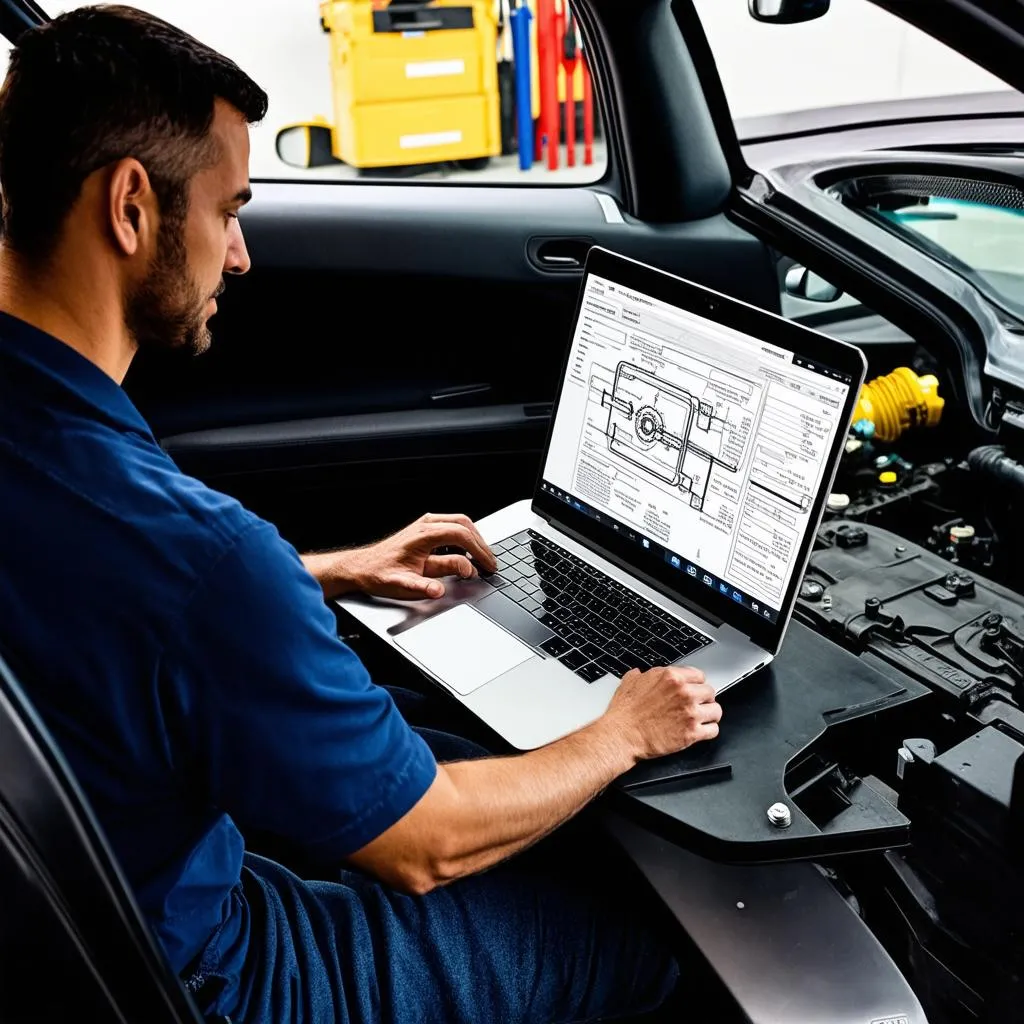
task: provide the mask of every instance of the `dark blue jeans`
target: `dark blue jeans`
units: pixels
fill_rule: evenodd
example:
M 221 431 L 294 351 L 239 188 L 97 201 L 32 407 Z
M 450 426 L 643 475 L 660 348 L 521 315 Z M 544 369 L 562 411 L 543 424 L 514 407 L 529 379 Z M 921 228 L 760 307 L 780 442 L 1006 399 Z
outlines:
M 655 922 L 660 908 L 626 881 L 607 840 L 596 845 L 585 828 L 570 826 L 496 868 L 418 897 L 402 894 L 356 871 L 335 872 L 332 880 L 307 880 L 269 859 L 248 853 L 230 934 L 216 937 L 198 972 L 205 981 L 197 997 L 202 1012 L 228 1013 L 235 1022 L 450 1024 L 556 1024 L 602 1020 L 644 1012 L 662 1004 L 677 983 L 678 967 Z M 483 746 L 442 731 L 419 727 L 440 761 L 488 755 Z M 415 723 L 421 695 L 394 693 L 405 716 Z

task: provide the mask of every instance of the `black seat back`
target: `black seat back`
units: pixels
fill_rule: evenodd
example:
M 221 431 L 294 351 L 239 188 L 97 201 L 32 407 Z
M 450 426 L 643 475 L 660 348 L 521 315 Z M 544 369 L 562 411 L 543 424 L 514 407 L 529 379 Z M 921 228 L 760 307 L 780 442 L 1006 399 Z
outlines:
M 159 949 L 77 783 L 5 662 L 0 657 L 0 1020 L 6 1024 L 80 1020 L 154 1024 L 203 1024 L 191 1000 Z

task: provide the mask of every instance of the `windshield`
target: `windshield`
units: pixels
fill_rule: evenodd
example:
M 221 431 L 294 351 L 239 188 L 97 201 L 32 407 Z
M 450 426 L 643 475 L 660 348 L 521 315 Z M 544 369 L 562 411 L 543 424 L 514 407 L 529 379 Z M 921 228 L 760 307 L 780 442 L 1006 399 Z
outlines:
M 751 19 L 742 0 L 694 0 L 706 32 L 741 141 L 782 132 L 830 128 L 839 123 L 865 122 L 912 112 L 924 98 L 949 97 L 952 111 L 965 104 L 973 114 L 990 106 L 997 110 L 1008 95 L 1016 97 L 1015 91 L 971 61 L 867 0 L 838 0 L 824 17 L 812 22 L 790 25 L 764 24 Z

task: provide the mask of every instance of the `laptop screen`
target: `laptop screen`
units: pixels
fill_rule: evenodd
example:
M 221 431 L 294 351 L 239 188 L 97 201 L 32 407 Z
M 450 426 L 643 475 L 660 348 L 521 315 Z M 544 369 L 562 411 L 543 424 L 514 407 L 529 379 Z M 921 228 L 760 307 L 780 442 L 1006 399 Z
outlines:
M 861 384 L 849 366 L 833 366 L 773 342 L 712 318 L 592 270 L 587 274 L 539 486 L 543 496 L 588 518 L 632 547 L 631 561 L 639 570 L 653 564 L 680 575 L 679 585 L 700 602 L 702 591 L 731 601 L 729 620 L 738 625 L 744 614 L 774 625 L 784 613 L 794 573 L 802 569 L 808 533 L 818 525 L 821 491 L 829 486 L 834 472 L 833 452 L 849 421 L 851 389 Z M 775 336 L 782 321 L 682 281 L 678 284 L 721 300 L 704 308 L 742 307 L 747 317 L 767 320 Z

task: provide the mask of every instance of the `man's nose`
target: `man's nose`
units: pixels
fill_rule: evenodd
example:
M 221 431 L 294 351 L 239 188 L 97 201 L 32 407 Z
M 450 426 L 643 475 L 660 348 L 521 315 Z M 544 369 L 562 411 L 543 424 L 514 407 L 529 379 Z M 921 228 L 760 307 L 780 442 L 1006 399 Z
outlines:
M 240 226 L 239 221 L 234 219 L 231 227 L 224 268 L 225 273 L 238 274 L 245 274 L 250 268 L 251 262 Z

